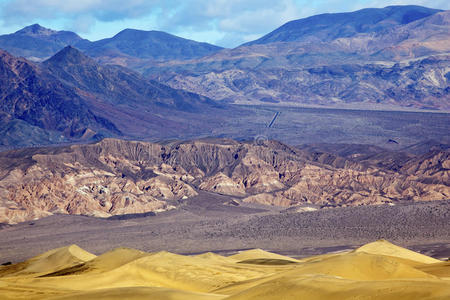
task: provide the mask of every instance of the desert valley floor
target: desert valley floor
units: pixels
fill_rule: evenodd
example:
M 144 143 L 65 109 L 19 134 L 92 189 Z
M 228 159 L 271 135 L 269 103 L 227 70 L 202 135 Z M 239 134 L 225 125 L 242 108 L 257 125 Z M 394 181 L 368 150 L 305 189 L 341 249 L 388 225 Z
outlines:
M 230 255 L 242 250 L 259 248 L 298 258 L 335 251 L 353 249 L 378 239 L 388 239 L 392 242 L 440 259 L 447 259 L 450 255 L 450 201 L 441 201 L 407 204 L 367 206 L 323 209 L 315 211 L 297 212 L 293 210 L 253 204 L 234 205 L 230 203 L 231 197 L 203 192 L 187 201 L 179 209 L 153 214 L 115 216 L 108 219 L 70 215 L 55 215 L 34 221 L 30 221 L 11 226 L 6 224 L 0 231 L 0 263 L 18 262 L 54 248 L 75 244 L 92 253 L 99 254 L 117 247 L 129 247 L 150 252 L 165 251 L 189 255 L 212 251 L 219 254 Z
M 298 212 L 252 205 L 230 206 L 228 197 L 202 193 L 185 203 L 182 208 L 154 215 L 132 215 L 103 219 L 81 216 L 55 215 L 35 221 L 5 227 L 0 230 L 0 260 L 4 265 L 0 267 L 0 299 L 300 299 L 353 299 L 355 293 L 368 299 L 447 299 L 450 295 L 450 262 L 446 261 L 450 254 L 449 201 L 423 203 L 323 209 L 318 211 Z M 394 245 L 384 240 L 372 241 L 389 236 L 391 242 L 419 252 L 414 252 Z

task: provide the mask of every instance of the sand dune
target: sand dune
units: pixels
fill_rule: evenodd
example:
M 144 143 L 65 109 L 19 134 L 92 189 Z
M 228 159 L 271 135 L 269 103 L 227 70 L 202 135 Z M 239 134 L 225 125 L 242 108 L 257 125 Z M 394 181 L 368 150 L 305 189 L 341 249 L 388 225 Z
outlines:
M 434 264 L 417 266 L 416 269 L 420 270 L 429 274 L 450 280 L 450 260 L 445 262 L 436 263 Z
M 54 249 L 20 263 L 7 268 L 0 269 L 0 277 L 15 276 L 28 276 L 35 277 L 58 271 L 84 263 L 95 258 L 96 256 L 86 251 L 75 245 L 70 245 L 70 246 Z
M 114 299 L 121 300 L 125 299 L 134 300 L 146 299 L 157 300 L 168 300 L 166 299 L 175 300 L 216 300 L 223 299 L 228 296 L 200 293 L 196 293 L 184 291 L 162 288 L 138 287 L 134 287 L 132 288 L 123 288 L 100 290 L 86 292 L 58 297 L 50 298 L 48 300 L 73 300 L 80 299 L 91 300 Z
M 386 280 L 391 279 L 421 278 L 432 279 L 434 276 L 416 269 L 386 256 L 361 253 L 350 253 L 343 255 L 335 256 L 318 262 L 306 263 L 299 266 L 292 271 L 292 276 L 296 277 L 305 275 L 316 274 L 327 275 L 336 277 L 361 281 Z
M 440 261 L 438 260 L 419 253 L 403 248 L 397 246 L 385 240 L 380 240 L 375 242 L 367 244 L 357 249 L 356 248 L 356 252 L 362 252 L 379 255 L 391 256 L 409 260 L 414 261 L 420 263 L 436 263 Z
M 282 299 L 335 300 L 353 299 L 390 300 L 406 300 L 419 299 L 423 300 L 440 299 L 449 299 L 450 295 L 450 287 L 449 282 L 424 280 L 408 281 L 403 280 L 399 281 L 373 281 L 369 284 L 365 282 L 338 278 L 332 276 L 316 275 L 309 275 L 311 276 L 299 277 L 284 276 L 249 289 L 225 299 L 230 300 L 257 299 L 274 300 Z
M 269 259 L 273 259 L 288 260 L 296 262 L 298 262 L 298 260 L 285 256 L 269 252 L 259 249 L 251 249 L 253 250 L 242 251 L 237 254 L 231 256 L 229 257 L 239 261 L 241 261 L 255 259 L 262 259 L 260 258 Z
M 111 251 L 109 251 L 88 261 L 68 268 L 62 269 L 56 272 L 47 274 L 46 276 L 50 277 L 68 275 L 73 275 L 99 273 L 103 273 L 112 270 L 135 260 L 139 258 L 151 255 L 151 253 L 147 253 L 142 251 L 126 248 L 118 248 Z
M 184 256 L 167 252 L 149 253 L 127 248 L 118 248 L 98 256 L 93 255 L 74 245 L 49 251 L 21 263 L 0 268 L 0 299 L 166 299 L 190 299 L 197 300 L 230 299 L 360 299 L 450 299 L 450 264 L 429 257 L 392 244 L 386 241 L 382 240 L 362 246 L 356 250 L 313 257 L 299 260 L 258 249 L 243 251 L 228 258 L 211 252 L 193 256 Z

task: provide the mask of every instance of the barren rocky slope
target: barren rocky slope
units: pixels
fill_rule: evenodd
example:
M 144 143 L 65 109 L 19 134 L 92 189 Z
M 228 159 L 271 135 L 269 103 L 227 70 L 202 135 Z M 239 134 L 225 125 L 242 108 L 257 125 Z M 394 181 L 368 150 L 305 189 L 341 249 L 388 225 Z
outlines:
M 375 63 L 352 63 L 341 65 L 324 65 L 315 67 L 297 68 L 273 67 L 269 69 L 249 69 L 233 68 L 217 71 L 168 73 L 164 75 L 158 74 L 158 78 L 173 87 L 197 93 L 217 100 L 244 104 L 255 103 L 324 105 L 341 107 L 347 105 L 365 106 L 375 105 L 449 110 L 450 106 L 449 78 L 450 70 L 450 55 L 441 55 L 393 64 Z
M 33 144 L 48 144 L 80 140 L 97 140 L 104 136 L 149 137 L 171 138 L 181 132 L 188 134 L 194 132 L 198 135 L 207 130 L 204 122 L 214 127 L 215 122 L 228 113 L 232 113 L 233 109 L 226 110 L 209 99 L 189 92 L 176 90 L 160 83 L 146 79 L 134 71 L 118 66 L 102 66 L 76 49 L 68 46 L 43 63 L 36 64 L 21 58 L 15 57 L 0 49 L 0 121 L 3 125 L 0 131 L 1 145 L 26 146 Z
M 17 58 L 6 52 L 0 50 L 0 97 L 1 101 L 0 108 L 0 112 L 6 114 L 9 118 L 20 120 L 29 126 L 34 126 L 46 130 L 58 132 L 62 135 L 69 136 L 76 136 L 81 134 L 87 128 L 97 131 L 104 131 L 119 132 L 113 123 L 105 119 L 94 113 L 87 107 L 85 99 L 75 90 L 66 86 L 56 77 L 45 70 L 30 62 L 22 58 Z
M 450 11 L 423 13 L 424 8 L 399 6 L 344 14 L 329 14 L 293 21 L 284 25 L 261 39 L 234 49 L 223 50 L 213 55 L 190 61 L 160 63 L 148 67 L 144 73 L 173 87 L 186 89 L 215 99 L 241 103 L 274 103 L 341 106 L 358 104 L 367 107 L 376 104 L 391 106 L 437 109 L 448 110 L 450 101 L 449 88 L 449 25 Z M 356 21 L 347 20 L 354 15 L 364 15 Z
M 307 152 L 273 141 L 254 143 L 242 143 L 230 140 L 202 140 L 161 144 L 106 139 L 96 144 L 54 148 L 33 148 L 4 152 L 0 156 L 1 169 L 0 192 L 1 198 L 0 222 L 13 223 L 57 213 L 91 215 L 105 217 L 113 215 L 159 211 L 177 208 L 187 198 L 194 196 L 201 190 L 234 197 L 233 204 L 252 203 L 290 207 L 309 205 L 315 208 L 334 206 L 348 206 L 390 203 L 394 204 L 401 201 L 444 200 L 450 198 L 450 160 L 448 151 L 435 151 L 399 162 L 398 169 L 387 168 L 368 161 L 363 162 L 322 152 Z
M 338 107 L 371 108 L 375 105 L 390 109 L 403 108 L 450 110 L 449 70 L 450 34 L 450 11 L 444 11 L 417 6 L 407 5 L 367 9 L 346 13 L 323 14 L 289 22 L 257 40 L 232 49 L 223 49 L 212 45 L 186 40 L 161 32 L 126 29 L 111 38 L 93 42 L 83 40 L 74 33 L 52 31 L 34 24 L 12 35 L 0 36 L 0 48 L 8 49 L 14 54 L 32 56 L 43 58 L 49 56 L 65 45 L 74 44 L 101 63 L 120 65 L 133 69 L 165 85 L 197 93 L 215 100 L 244 104 L 256 104 L 279 103 L 291 105 L 322 105 Z

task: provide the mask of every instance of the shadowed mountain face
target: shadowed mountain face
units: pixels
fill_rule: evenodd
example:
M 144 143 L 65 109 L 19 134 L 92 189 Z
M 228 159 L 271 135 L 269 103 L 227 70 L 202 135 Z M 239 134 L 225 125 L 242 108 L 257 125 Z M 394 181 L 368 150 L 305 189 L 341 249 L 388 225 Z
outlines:
M 129 29 L 125 29 L 113 37 L 90 43 L 81 43 L 77 46 L 91 56 L 96 57 L 106 56 L 113 60 L 116 57 L 130 57 L 142 59 L 167 60 L 181 60 L 197 58 L 217 52 L 223 48 L 209 44 L 197 42 L 190 40 L 181 38 L 164 32 L 156 31 L 148 31 Z
M 256 144 L 242 143 L 231 140 L 201 140 L 160 144 L 106 139 L 96 144 L 54 148 L 30 148 L 0 153 L 0 200 L 0 223 L 13 223 L 57 213 L 91 215 L 103 217 L 114 215 L 142 213 L 175 209 L 185 200 L 204 192 L 225 195 L 237 206 L 248 203 L 271 205 L 301 209 L 306 204 L 313 208 L 395 203 L 404 201 L 445 200 L 450 196 L 449 178 L 450 174 L 450 158 L 448 150 L 435 150 L 422 155 L 394 153 L 374 147 L 345 148 L 353 154 L 346 157 L 317 150 L 302 150 L 272 141 Z
M 32 126 L 51 131 L 57 131 L 68 137 L 73 137 L 80 134 L 89 127 L 95 130 L 104 130 L 119 133 L 116 127 L 109 121 L 95 114 L 87 107 L 86 103 L 75 90 L 67 87 L 46 70 L 39 67 L 23 59 L 13 57 L 6 52 L 2 51 L 0 57 L 1 110 L 5 115 L 6 121 L 9 117 L 11 123 L 15 119 L 27 122 L 28 126 Z
M 133 71 L 117 66 L 102 66 L 72 47 L 68 46 L 41 65 L 36 65 L 24 59 L 11 56 L 6 52 L 2 52 L 0 58 L 1 101 L 2 121 L 5 126 L 2 132 L 3 145 L 17 145 L 15 134 L 22 130 L 23 140 L 19 141 L 19 145 L 32 143 L 37 137 L 30 133 L 36 133 L 42 143 L 50 143 L 66 141 L 80 138 L 87 140 L 101 136 L 153 136 L 158 135 L 168 137 L 182 131 L 189 132 L 188 127 L 193 131 L 199 132 L 207 126 L 201 124 L 210 118 L 209 114 L 214 110 L 220 110 L 216 114 L 220 114 L 223 110 L 207 98 L 191 93 L 173 89 L 157 82 L 147 80 Z
M 146 104 L 155 104 L 164 107 L 172 108 L 189 111 L 195 111 L 205 103 L 213 105 L 213 102 L 205 97 L 182 91 L 172 89 L 157 82 L 148 80 L 137 73 L 131 70 L 118 66 L 100 65 L 92 59 L 73 47 L 68 46 L 42 64 L 53 74 L 64 82 L 86 92 L 94 94 L 98 97 L 106 99 L 110 102 L 116 104 L 129 104 L 133 103 Z

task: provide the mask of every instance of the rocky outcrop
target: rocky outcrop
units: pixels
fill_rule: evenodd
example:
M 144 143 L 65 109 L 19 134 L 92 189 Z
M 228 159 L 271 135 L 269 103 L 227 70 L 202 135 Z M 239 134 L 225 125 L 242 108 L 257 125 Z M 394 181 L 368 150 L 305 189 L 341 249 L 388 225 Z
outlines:
M 236 196 L 244 196 L 246 193 L 243 184 L 238 182 L 238 183 L 234 181 L 223 173 L 221 172 L 213 176 L 205 178 L 199 186 L 200 189 L 209 191 L 221 194 Z
M 154 137 L 165 138 L 182 135 L 184 136 L 208 132 L 234 109 L 227 110 L 207 98 L 188 92 L 174 89 L 160 83 L 145 78 L 136 72 L 122 67 L 101 65 L 75 48 L 68 46 L 41 64 L 33 63 L 22 58 L 15 57 L 0 49 L 0 145 L 27 146 L 34 144 L 45 144 L 80 141 L 97 141 L 104 137 Z
M 79 136 L 85 132 L 88 127 L 99 131 L 109 131 L 119 133 L 113 123 L 93 113 L 89 108 L 85 100 L 78 94 L 76 90 L 65 85 L 55 77 L 36 65 L 24 59 L 13 57 L 8 53 L 0 50 L 0 112 L 5 114 L 14 119 L 23 121 L 30 125 L 49 131 L 57 131 L 61 134 L 69 138 Z
M 409 159 L 399 162 L 399 169 L 395 171 L 378 165 L 378 156 L 371 165 L 370 159 L 365 159 L 363 163 L 337 155 L 297 149 L 274 141 L 266 141 L 259 143 L 244 143 L 231 140 L 201 140 L 162 144 L 106 139 L 95 144 L 53 148 L 31 148 L 0 153 L 0 223 L 12 223 L 39 218 L 56 213 L 89 215 L 106 217 L 114 215 L 162 211 L 175 208 L 179 201 L 196 196 L 199 190 L 217 193 L 240 199 L 245 203 L 254 203 L 287 207 L 311 204 L 320 207 L 367 205 L 389 203 L 394 204 L 400 201 L 444 200 L 450 198 L 449 169 L 449 154 L 447 150 L 430 152 L 424 155 L 410 155 Z
M 13 34 L 0 36 L 0 47 L 14 54 L 41 59 L 54 54 L 65 46 L 73 44 L 100 63 L 115 67 L 95 66 L 72 65 L 68 67 L 53 59 L 46 62 L 52 72 L 68 81 L 75 79 L 77 87 L 82 89 L 91 99 L 99 96 L 108 99 L 141 99 L 158 98 L 159 102 L 185 110 L 192 109 L 192 103 L 185 103 L 185 99 L 204 100 L 200 97 L 168 89 L 167 85 L 173 88 L 187 90 L 219 101 L 243 104 L 259 104 L 320 105 L 357 108 L 392 107 L 450 110 L 449 72 L 450 34 L 450 12 L 416 6 L 409 5 L 364 9 L 348 13 L 322 14 L 289 22 L 263 37 L 233 49 L 223 49 L 213 45 L 187 40 L 162 32 L 125 29 L 113 37 L 90 43 L 71 32 L 53 31 L 34 24 Z M 124 70 L 116 65 L 130 68 L 160 83 L 145 81 L 133 72 Z M 104 102 L 97 112 L 113 109 Z M 140 132 L 136 136 L 144 136 L 148 132 Z M 124 132 L 129 132 L 130 128 L 122 128 Z M 146 106 L 143 111 L 153 111 Z
M 280 65 L 272 68 L 244 69 L 237 68 L 224 70 L 213 70 L 200 73 L 168 73 L 164 75 L 158 74 L 159 78 L 174 88 L 183 89 L 203 95 L 219 101 L 247 104 L 295 104 L 359 107 L 365 107 L 369 108 L 374 105 L 383 105 L 387 107 L 409 107 L 425 109 L 435 109 L 450 110 L 450 104 L 449 83 L 450 59 L 449 55 L 439 55 L 413 61 L 406 61 L 398 63 L 350 63 L 342 65 L 336 64 L 313 67 L 284 67 Z
M 412 6 L 399 6 L 380 9 L 366 9 L 351 13 L 321 15 L 290 22 L 258 40 L 233 49 L 227 49 L 202 59 L 169 63 L 161 63 L 148 67 L 144 73 L 173 87 L 185 89 L 217 100 L 245 104 L 256 104 L 323 105 L 341 107 L 360 107 L 371 108 L 375 105 L 389 107 L 405 107 L 450 110 L 449 77 L 449 54 L 450 11 L 438 11 Z

